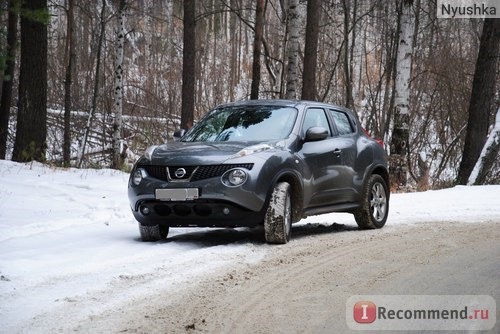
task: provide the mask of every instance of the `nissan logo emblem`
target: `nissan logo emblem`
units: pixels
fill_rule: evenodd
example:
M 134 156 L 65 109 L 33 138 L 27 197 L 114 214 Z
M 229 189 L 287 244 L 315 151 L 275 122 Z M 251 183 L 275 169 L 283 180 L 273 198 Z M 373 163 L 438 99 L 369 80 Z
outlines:
M 178 168 L 175 172 L 175 174 L 174 172 L 175 177 L 179 179 L 184 177 L 186 174 L 186 170 L 183 168 Z

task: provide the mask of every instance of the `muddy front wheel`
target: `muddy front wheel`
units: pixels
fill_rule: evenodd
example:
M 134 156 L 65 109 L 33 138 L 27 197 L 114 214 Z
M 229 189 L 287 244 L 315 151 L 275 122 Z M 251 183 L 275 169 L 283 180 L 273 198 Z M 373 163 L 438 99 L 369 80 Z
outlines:
M 290 192 L 290 185 L 284 181 L 276 185 L 272 193 L 266 213 L 264 223 L 266 243 L 285 244 L 290 240 L 291 234 L 292 206 Z

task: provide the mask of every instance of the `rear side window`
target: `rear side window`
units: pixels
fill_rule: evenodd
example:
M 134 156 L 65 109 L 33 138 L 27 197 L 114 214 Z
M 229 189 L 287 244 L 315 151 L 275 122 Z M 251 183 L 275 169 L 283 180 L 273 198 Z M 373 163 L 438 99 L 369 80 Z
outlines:
M 331 136 L 330 127 L 325 113 L 323 109 L 317 108 L 311 108 L 306 111 L 306 113 L 303 125 L 303 133 L 305 134 L 307 130 L 311 127 L 321 127 L 325 128 L 328 132 L 329 136 Z
M 346 113 L 334 110 L 329 110 L 330 113 L 336 125 L 339 135 L 347 135 L 355 132 L 352 124 L 347 114 Z

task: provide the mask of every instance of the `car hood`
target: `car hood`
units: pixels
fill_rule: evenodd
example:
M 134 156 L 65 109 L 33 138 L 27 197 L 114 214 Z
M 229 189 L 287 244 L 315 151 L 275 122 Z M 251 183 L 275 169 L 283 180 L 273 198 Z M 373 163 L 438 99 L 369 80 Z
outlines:
M 183 165 L 188 166 L 204 164 L 220 164 L 232 157 L 246 147 L 256 144 L 256 142 L 234 142 L 226 143 L 222 142 L 212 143 L 186 142 L 175 142 L 161 145 L 156 148 L 152 156 L 152 164 L 173 165 Z

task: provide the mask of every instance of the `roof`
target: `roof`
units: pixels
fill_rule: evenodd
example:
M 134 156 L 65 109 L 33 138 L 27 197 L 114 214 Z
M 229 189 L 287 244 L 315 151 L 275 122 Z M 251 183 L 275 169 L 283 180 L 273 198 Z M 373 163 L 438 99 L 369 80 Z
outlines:
M 250 106 L 255 105 L 262 105 L 281 106 L 296 107 L 301 105 L 304 106 L 312 106 L 328 108 L 334 108 L 340 110 L 352 112 L 352 110 L 337 105 L 320 102 L 315 101 L 301 100 L 295 100 L 273 99 L 258 99 L 256 100 L 242 100 L 220 105 L 219 107 L 243 106 L 248 105 Z

